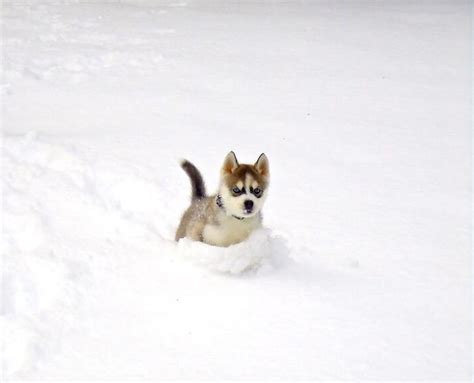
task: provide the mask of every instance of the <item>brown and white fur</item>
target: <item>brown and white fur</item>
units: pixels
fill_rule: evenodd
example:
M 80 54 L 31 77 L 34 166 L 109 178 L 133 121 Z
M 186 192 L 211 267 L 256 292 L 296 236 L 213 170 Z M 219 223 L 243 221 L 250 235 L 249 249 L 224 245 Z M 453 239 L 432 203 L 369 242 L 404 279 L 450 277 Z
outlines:
M 188 161 L 184 160 L 181 165 L 190 178 L 192 187 L 192 198 L 190 207 L 185 211 L 176 233 L 176 240 L 186 237 L 212 245 L 225 247 L 245 240 L 253 230 L 261 226 L 262 217 L 261 210 L 268 194 L 269 178 L 269 163 L 266 155 L 262 153 L 254 165 L 244 164 L 239 164 L 235 155 L 232 151 L 226 156 L 222 168 L 218 193 L 211 196 L 206 196 L 204 183 L 201 174 L 195 166 Z

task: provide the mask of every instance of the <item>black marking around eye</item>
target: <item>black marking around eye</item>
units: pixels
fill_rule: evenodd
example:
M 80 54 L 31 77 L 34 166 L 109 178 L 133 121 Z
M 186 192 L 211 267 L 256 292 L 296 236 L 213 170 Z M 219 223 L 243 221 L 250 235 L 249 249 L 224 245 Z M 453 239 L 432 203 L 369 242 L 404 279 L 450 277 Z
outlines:
M 232 192 L 234 197 L 236 197 L 242 194 L 244 190 L 244 189 L 245 188 L 241 189 L 236 186 L 232 188 Z
M 258 187 L 254 189 L 251 185 L 250 188 L 250 193 L 254 194 L 257 198 L 260 198 L 262 195 L 263 194 L 263 190 Z

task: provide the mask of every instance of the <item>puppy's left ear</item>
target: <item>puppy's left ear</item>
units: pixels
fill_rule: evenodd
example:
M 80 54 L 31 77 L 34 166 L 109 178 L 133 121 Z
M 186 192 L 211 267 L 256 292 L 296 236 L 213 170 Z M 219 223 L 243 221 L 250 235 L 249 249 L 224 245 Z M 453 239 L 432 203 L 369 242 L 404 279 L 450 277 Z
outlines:
M 269 177 L 270 173 L 269 168 L 269 162 L 267 157 L 263 152 L 259 157 L 254 166 L 259 173 L 263 176 L 265 177 Z

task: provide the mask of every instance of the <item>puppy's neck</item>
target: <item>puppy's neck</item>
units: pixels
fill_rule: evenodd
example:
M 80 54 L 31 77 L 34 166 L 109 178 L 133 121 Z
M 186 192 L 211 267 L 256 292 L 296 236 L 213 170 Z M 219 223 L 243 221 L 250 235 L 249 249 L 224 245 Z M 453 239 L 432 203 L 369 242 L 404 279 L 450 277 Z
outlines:
M 220 209 L 227 215 L 224 205 L 222 197 L 220 194 L 217 194 L 215 200 L 215 202 L 219 209 Z M 235 215 L 229 215 L 235 219 L 240 220 L 242 220 L 240 221 L 247 219 L 246 217 L 239 217 Z

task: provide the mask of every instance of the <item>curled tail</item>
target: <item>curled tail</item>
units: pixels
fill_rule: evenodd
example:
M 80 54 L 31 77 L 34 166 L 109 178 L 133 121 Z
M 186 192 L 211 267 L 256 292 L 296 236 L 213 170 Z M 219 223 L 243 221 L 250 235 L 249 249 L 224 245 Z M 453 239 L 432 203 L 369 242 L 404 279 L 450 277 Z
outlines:
M 191 181 L 192 191 L 192 200 L 204 198 L 206 195 L 204 182 L 200 173 L 198 169 L 190 162 L 186 160 L 181 161 L 181 166 L 189 177 Z

